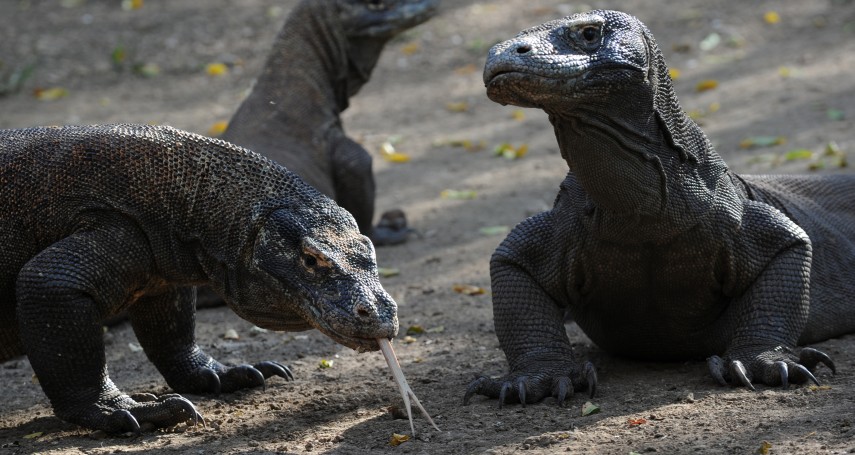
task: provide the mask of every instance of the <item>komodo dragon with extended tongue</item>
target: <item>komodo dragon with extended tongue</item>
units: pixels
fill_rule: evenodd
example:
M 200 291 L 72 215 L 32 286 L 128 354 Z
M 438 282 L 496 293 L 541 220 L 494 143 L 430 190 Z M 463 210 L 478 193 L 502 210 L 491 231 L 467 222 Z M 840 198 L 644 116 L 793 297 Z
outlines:
M 237 366 L 223 366 L 196 346 L 194 334 L 194 285 L 210 284 L 238 315 L 265 329 L 295 331 L 316 328 L 339 343 L 360 351 L 379 349 L 377 339 L 394 337 L 398 329 L 396 304 L 379 283 L 372 242 L 362 235 L 350 214 L 283 167 L 255 153 L 231 144 L 168 128 L 138 125 L 0 130 L 0 296 L 0 362 L 25 352 L 59 419 L 110 432 L 139 431 L 141 425 L 168 426 L 200 417 L 191 402 L 174 393 L 158 398 L 145 393 L 142 401 L 128 396 L 113 384 L 107 373 L 101 320 L 126 309 L 141 347 L 175 392 L 200 394 L 226 392 L 263 385 L 269 376 L 293 377 L 287 368 L 274 362 Z
M 436 11 L 439 0 L 304 0 L 294 8 L 274 43 L 272 52 L 252 91 L 236 112 L 222 138 L 260 153 L 282 164 L 352 213 L 364 235 L 368 235 L 376 245 L 394 244 L 405 241 L 409 232 L 401 210 L 386 212 L 377 228 L 372 228 L 375 199 L 375 188 L 371 157 L 363 147 L 345 135 L 339 115 L 348 107 L 349 100 L 368 80 L 386 43 L 396 35 L 429 19 Z
M 593 11 L 550 22 L 524 31 L 490 50 L 483 76 L 489 98 L 499 103 L 544 109 L 550 116 L 562 155 L 570 169 L 551 210 L 529 218 L 513 229 L 491 258 L 491 274 L 496 332 L 511 372 L 498 380 L 482 376 L 470 384 L 463 402 L 480 393 L 504 401 L 534 402 L 551 395 L 562 401 L 575 390 L 595 391 L 597 380 L 592 364 L 575 361 L 563 323 L 565 310 L 598 346 L 611 353 L 652 360 L 707 358 L 711 374 L 719 383 L 784 385 L 816 380 L 810 371 L 820 362 L 835 370 L 829 356 L 809 347 L 795 353 L 796 344 L 810 343 L 855 331 L 855 175 L 738 175 L 730 171 L 700 129 L 680 108 L 662 55 L 648 29 L 633 16 L 613 11 Z

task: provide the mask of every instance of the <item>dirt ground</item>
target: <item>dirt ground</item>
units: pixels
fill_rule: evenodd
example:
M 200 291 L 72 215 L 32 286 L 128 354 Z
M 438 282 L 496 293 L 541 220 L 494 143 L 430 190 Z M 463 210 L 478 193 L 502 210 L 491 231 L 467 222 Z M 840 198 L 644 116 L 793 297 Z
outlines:
M 576 396 L 561 409 L 550 400 L 524 408 L 478 397 L 468 406 L 460 406 L 464 390 L 475 373 L 503 374 L 507 367 L 492 328 L 490 294 L 467 296 L 452 290 L 457 283 L 489 288 L 488 259 L 509 226 L 550 207 L 566 169 L 544 113 L 500 106 L 487 100 L 480 75 L 488 47 L 526 27 L 591 7 L 622 9 L 640 17 L 652 30 L 672 67 L 681 71 L 675 85 L 685 109 L 694 113 L 719 151 L 737 172 L 853 172 L 839 166 L 839 157 L 822 157 L 829 145 L 855 154 L 855 2 L 849 0 L 706 2 L 651 0 L 575 3 L 541 0 L 471 1 L 446 1 L 437 17 L 389 44 L 372 80 L 353 101 L 344 118 L 348 132 L 375 154 L 379 211 L 401 206 L 420 235 L 404 245 L 378 249 L 379 265 L 401 272 L 382 281 L 399 305 L 401 332 L 395 344 L 408 380 L 443 431 L 433 431 L 422 418 L 417 420 L 417 437 L 396 447 L 388 445 L 393 433 L 410 434 L 407 420 L 393 419 L 387 408 L 400 402 L 380 353 L 357 354 L 317 333 L 263 333 L 224 308 L 199 311 L 198 343 L 221 361 L 241 363 L 272 359 L 292 365 L 296 381 L 269 380 L 267 388 L 220 396 L 188 396 L 207 419 L 207 427 L 183 427 L 136 436 L 101 436 L 56 419 L 25 358 L 0 364 L 0 453 L 314 453 L 586 453 L 761 453 L 855 453 L 855 335 L 816 344 L 835 358 L 838 374 L 819 368 L 823 388 L 795 387 L 785 390 L 759 386 L 757 392 L 717 386 L 702 360 L 679 363 L 638 362 L 602 353 L 571 323 L 567 327 L 579 356 L 595 363 L 600 379 L 597 414 L 581 416 L 585 396 Z M 228 120 L 258 72 L 274 36 L 294 1 L 254 0 L 148 1 L 138 10 L 122 10 L 120 0 L 1 0 L 0 35 L 0 127 L 119 122 L 159 123 L 205 134 L 216 122 Z M 164 381 L 138 350 L 130 327 L 121 324 L 106 333 L 109 368 L 115 382 L 128 392 L 167 392 Z M 379 145 L 390 140 L 412 160 L 402 164 L 382 160 Z M 524 158 L 512 160 L 494 156 L 493 149 L 503 143 L 529 147 Z M 440 198 L 442 190 L 473 190 L 478 196 L 468 200 Z M 781 135 L 787 141 L 766 147 L 740 148 L 749 137 L 761 145 Z M 208 75 L 207 64 L 226 63 L 226 74 Z M 698 92 L 698 83 L 715 79 L 717 88 Z M 411 325 L 428 331 L 403 339 Z M 236 330 L 240 340 L 224 339 L 228 329 Z M 14 76 L 33 68 L 20 84 Z

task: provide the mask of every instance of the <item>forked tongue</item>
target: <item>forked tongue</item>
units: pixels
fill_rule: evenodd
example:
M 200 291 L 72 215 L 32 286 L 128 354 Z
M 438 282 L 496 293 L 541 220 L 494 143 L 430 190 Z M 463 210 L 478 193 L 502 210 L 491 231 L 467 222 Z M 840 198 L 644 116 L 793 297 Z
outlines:
M 441 431 L 424 408 L 415 394 L 409 386 L 405 378 L 395 354 L 390 341 L 384 338 L 378 338 L 377 340 L 380 348 L 397 384 L 402 396 L 408 416 L 413 436 L 416 434 L 413 422 L 410 399 L 410 397 L 429 422 L 437 431 Z

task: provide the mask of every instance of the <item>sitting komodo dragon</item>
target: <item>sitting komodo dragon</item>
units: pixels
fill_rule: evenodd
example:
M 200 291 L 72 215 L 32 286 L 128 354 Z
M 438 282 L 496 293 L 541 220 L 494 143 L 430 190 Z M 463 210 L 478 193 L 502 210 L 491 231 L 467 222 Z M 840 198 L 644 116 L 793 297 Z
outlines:
M 170 426 L 189 419 L 201 419 L 191 402 L 173 393 L 159 398 L 143 393 L 144 402 L 126 395 L 113 384 L 107 374 L 101 320 L 126 309 L 141 347 L 175 393 L 219 393 L 260 386 L 271 376 L 292 377 L 290 370 L 274 362 L 231 367 L 220 364 L 196 346 L 194 334 L 194 285 L 210 284 L 237 314 L 264 329 L 294 331 L 316 328 L 337 342 L 360 351 L 380 349 L 376 339 L 394 337 L 398 328 L 396 304 L 379 284 L 373 246 L 346 211 L 278 164 L 240 147 L 166 127 L 133 125 L 0 130 L 0 295 L 0 362 L 25 353 L 59 419 L 110 432 L 139 431 L 141 425 Z
M 435 13 L 439 0 L 304 0 L 293 9 L 274 43 L 272 52 L 251 92 L 236 112 L 222 138 L 262 154 L 282 164 L 350 212 L 354 216 L 361 231 L 377 245 L 400 243 L 406 240 L 408 232 L 403 212 L 397 210 L 386 213 L 377 228 L 372 228 L 375 199 L 375 188 L 371 157 L 362 146 L 346 136 L 339 115 L 348 107 L 349 101 L 368 80 L 386 43 L 396 35 L 427 20 Z
M 575 361 L 563 323 L 566 310 L 598 346 L 609 352 L 644 359 L 669 360 L 707 358 L 712 377 L 724 385 L 729 382 L 753 388 L 752 382 L 786 386 L 791 382 L 817 381 L 810 371 L 820 362 L 835 370 L 829 356 L 809 347 L 795 354 L 794 347 L 855 331 L 855 175 L 799 176 L 738 175 L 730 171 L 700 129 L 679 107 L 664 60 L 649 30 L 634 17 L 615 11 L 594 11 L 553 21 L 524 31 L 490 50 L 483 76 L 489 98 L 498 103 L 540 108 L 548 113 L 569 172 L 551 210 L 529 218 L 513 229 L 491 258 L 495 330 L 510 367 L 510 374 L 497 380 L 481 376 L 468 387 L 464 403 L 475 393 L 529 404 L 552 394 L 561 402 L 575 390 L 595 391 L 597 380 L 593 366 Z

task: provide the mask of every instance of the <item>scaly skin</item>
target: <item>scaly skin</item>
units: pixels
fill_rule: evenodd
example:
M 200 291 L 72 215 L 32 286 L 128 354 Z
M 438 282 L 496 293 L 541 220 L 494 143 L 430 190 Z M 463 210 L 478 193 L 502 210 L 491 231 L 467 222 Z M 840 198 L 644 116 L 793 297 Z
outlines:
M 405 225 L 393 231 L 382 225 L 379 229 L 372 228 L 375 199 L 375 189 L 371 157 L 363 147 L 346 136 L 339 116 L 348 106 L 349 101 L 368 80 L 386 43 L 396 35 L 429 19 L 436 11 L 439 0 L 303 0 L 291 13 L 275 42 L 270 56 L 252 91 L 230 121 L 223 139 L 256 151 L 282 164 L 352 213 L 364 235 L 368 235 L 377 246 L 405 242 L 410 231 Z
M 132 397 L 120 391 L 107 375 L 101 324 L 104 319 L 126 310 L 142 348 L 175 392 L 218 393 L 260 386 L 272 375 L 293 379 L 289 369 L 275 362 L 226 367 L 202 351 L 194 341 L 194 285 L 211 285 L 237 314 L 264 329 L 293 331 L 317 328 L 336 341 L 359 351 L 379 349 L 376 338 L 391 338 L 398 332 L 396 304 L 379 284 L 373 247 L 348 213 L 287 170 L 264 157 L 231 144 L 164 127 L 137 125 L 0 130 L 0 241 L 5 246 L 0 253 L 0 361 L 26 353 L 58 417 L 88 427 L 112 432 L 139 431 L 141 423 L 167 427 L 189 419 L 201 419 L 191 403 L 178 395 Z
M 598 346 L 612 353 L 653 360 L 708 358 L 711 375 L 721 383 L 784 385 L 816 380 L 810 371 L 820 362 L 835 370 L 828 355 L 807 347 L 797 354 L 795 346 L 855 331 L 855 176 L 739 176 L 730 171 L 697 125 L 685 115 L 674 93 L 666 65 L 651 33 L 634 17 L 616 11 L 594 11 L 564 18 L 529 29 L 490 50 L 484 73 L 488 96 L 498 103 L 540 108 L 548 113 L 569 170 L 552 210 L 525 220 L 512 231 L 492 256 L 491 271 L 496 332 L 511 370 L 503 379 L 479 378 L 468 387 L 464 403 L 476 394 L 529 404 L 551 395 L 562 401 L 575 390 L 595 391 L 597 377 L 593 366 L 575 360 L 563 325 L 565 309 Z

